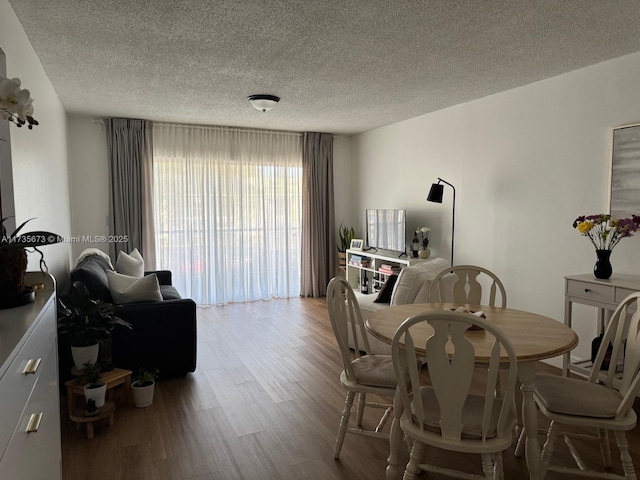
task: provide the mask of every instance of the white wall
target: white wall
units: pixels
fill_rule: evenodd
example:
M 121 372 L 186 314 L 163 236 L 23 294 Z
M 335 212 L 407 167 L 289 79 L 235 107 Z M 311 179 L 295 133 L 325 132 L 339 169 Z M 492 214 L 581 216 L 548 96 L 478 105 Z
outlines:
M 21 79 L 23 88 L 29 89 L 34 100 L 34 116 L 41 124 L 32 130 L 10 126 L 10 135 L 16 220 L 18 224 L 30 218 L 35 217 L 23 231 L 43 230 L 66 236 L 70 234 L 70 205 L 66 137 L 66 119 L 64 110 L 53 88 L 22 27 L 7 0 L 0 0 L 0 47 L 6 52 L 6 71 L 9 78 L 17 77 Z M 41 247 L 50 271 L 56 278 L 59 288 L 64 288 L 68 283 L 69 261 L 69 243 Z M 39 270 L 39 255 L 32 252 L 29 256 L 29 270 Z
M 353 200 L 355 196 L 352 177 L 352 137 L 342 136 L 336 136 L 334 142 L 334 204 L 335 212 L 336 242 L 339 242 L 338 229 L 341 223 L 347 226 L 359 227 L 357 212 L 352 207 Z
M 446 258 L 450 256 L 452 190 L 446 186 L 443 205 L 425 202 L 430 184 L 440 177 L 456 186 L 455 264 L 471 263 L 484 266 L 495 272 L 505 283 L 509 307 L 533 311 L 563 321 L 564 275 L 590 272 L 595 262 L 594 248 L 572 228 L 572 221 L 581 214 L 607 213 L 612 127 L 640 122 L 639 53 L 368 132 L 353 138 L 353 209 L 358 214 L 368 208 L 407 208 L 409 229 L 428 224 L 432 228 L 430 248 L 434 254 Z M 640 234 L 633 238 L 625 239 L 615 248 L 612 258 L 614 272 L 640 274 Z M 577 309 L 583 314 L 573 321 L 581 341 L 574 355 L 588 357 L 595 332 L 595 312 L 590 309 Z
M 71 197 L 74 201 L 71 206 L 72 234 L 76 238 L 108 236 L 109 232 L 108 222 L 109 208 L 109 179 L 108 156 L 104 126 L 92 117 L 73 115 L 68 115 L 69 134 L 68 141 Z M 108 243 L 82 241 L 72 244 L 72 258 L 75 260 L 85 248 L 97 248 L 109 254 Z

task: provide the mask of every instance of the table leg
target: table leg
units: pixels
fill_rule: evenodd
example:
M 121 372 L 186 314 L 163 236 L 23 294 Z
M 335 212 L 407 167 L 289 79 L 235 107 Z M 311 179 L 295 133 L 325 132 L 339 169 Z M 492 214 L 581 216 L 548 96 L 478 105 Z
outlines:
M 390 454 L 388 458 L 388 465 L 386 469 L 386 480 L 399 480 L 402 476 L 404 469 L 401 468 L 400 459 L 400 449 L 402 448 L 403 440 L 403 433 L 400 427 L 400 418 L 403 411 L 403 407 L 400 395 L 399 389 L 397 389 L 394 398 L 394 415 L 390 431 Z
M 538 480 L 542 478 L 541 473 L 542 469 L 541 460 L 541 448 L 538 436 L 538 420 L 537 409 L 534 398 L 535 367 L 533 362 L 523 362 L 518 365 L 519 376 L 522 383 L 521 389 L 523 396 L 522 411 L 524 434 L 526 437 L 526 447 L 525 447 L 527 466 L 529 471 L 529 478 L 532 480 Z

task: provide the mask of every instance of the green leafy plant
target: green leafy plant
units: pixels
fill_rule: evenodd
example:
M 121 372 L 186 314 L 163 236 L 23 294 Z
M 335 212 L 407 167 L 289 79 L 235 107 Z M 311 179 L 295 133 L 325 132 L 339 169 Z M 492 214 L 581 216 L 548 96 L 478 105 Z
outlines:
M 141 367 L 133 377 L 133 383 L 135 383 L 140 387 L 148 386 L 152 384 L 156 379 L 158 375 L 158 371 L 157 367 L 152 370 Z
M 340 245 L 337 247 L 339 252 L 344 252 L 350 247 L 351 241 L 355 236 L 355 232 L 353 227 L 345 227 L 342 221 L 338 229 L 340 240 Z
M 69 298 L 58 300 L 58 331 L 60 335 L 68 337 L 73 346 L 87 346 L 92 344 L 108 335 L 117 324 L 131 329 L 132 327 L 130 323 L 115 315 L 113 304 L 90 298 L 88 290 L 80 280 L 73 283 Z
M 82 385 L 84 385 L 88 388 L 95 388 L 103 385 L 104 383 L 100 377 L 101 371 L 100 365 L 88 362 L 84 364 L 79 376 L 77 378 L 77 382 Z

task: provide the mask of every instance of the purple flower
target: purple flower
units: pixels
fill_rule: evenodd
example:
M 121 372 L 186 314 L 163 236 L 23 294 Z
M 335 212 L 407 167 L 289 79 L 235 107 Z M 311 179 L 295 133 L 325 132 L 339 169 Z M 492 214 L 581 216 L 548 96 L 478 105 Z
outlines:
M 640 227 L 640 216 L 632 215 L 631 218 L 614 219 L 608 214 L 593 214 L 595 215 L 579 216 L 573 223 L 573 227 L 579 230 L 579 232 L 590 240 L 597 250 L 612 250 L 619 242 L 623 238 L 632 236 Z

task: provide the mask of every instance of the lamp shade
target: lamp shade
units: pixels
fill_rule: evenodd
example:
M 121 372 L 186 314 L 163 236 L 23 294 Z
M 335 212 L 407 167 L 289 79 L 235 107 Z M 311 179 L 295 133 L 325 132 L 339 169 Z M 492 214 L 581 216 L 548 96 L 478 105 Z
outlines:
M 431 187 L 427 197 L 427 201 L 437 203 L 442 203 L 443 197 L 444 185 L 439 183 L 438 184 L 434 183 Z
M 258 94 L 254 95 L 247 96 L 248 101 L 252 104 L 253 107 L 260 111 L 265 112 L 271 109 L 277 105 L 280 100 L 280 97 L 274 95 L 262 94 Z

